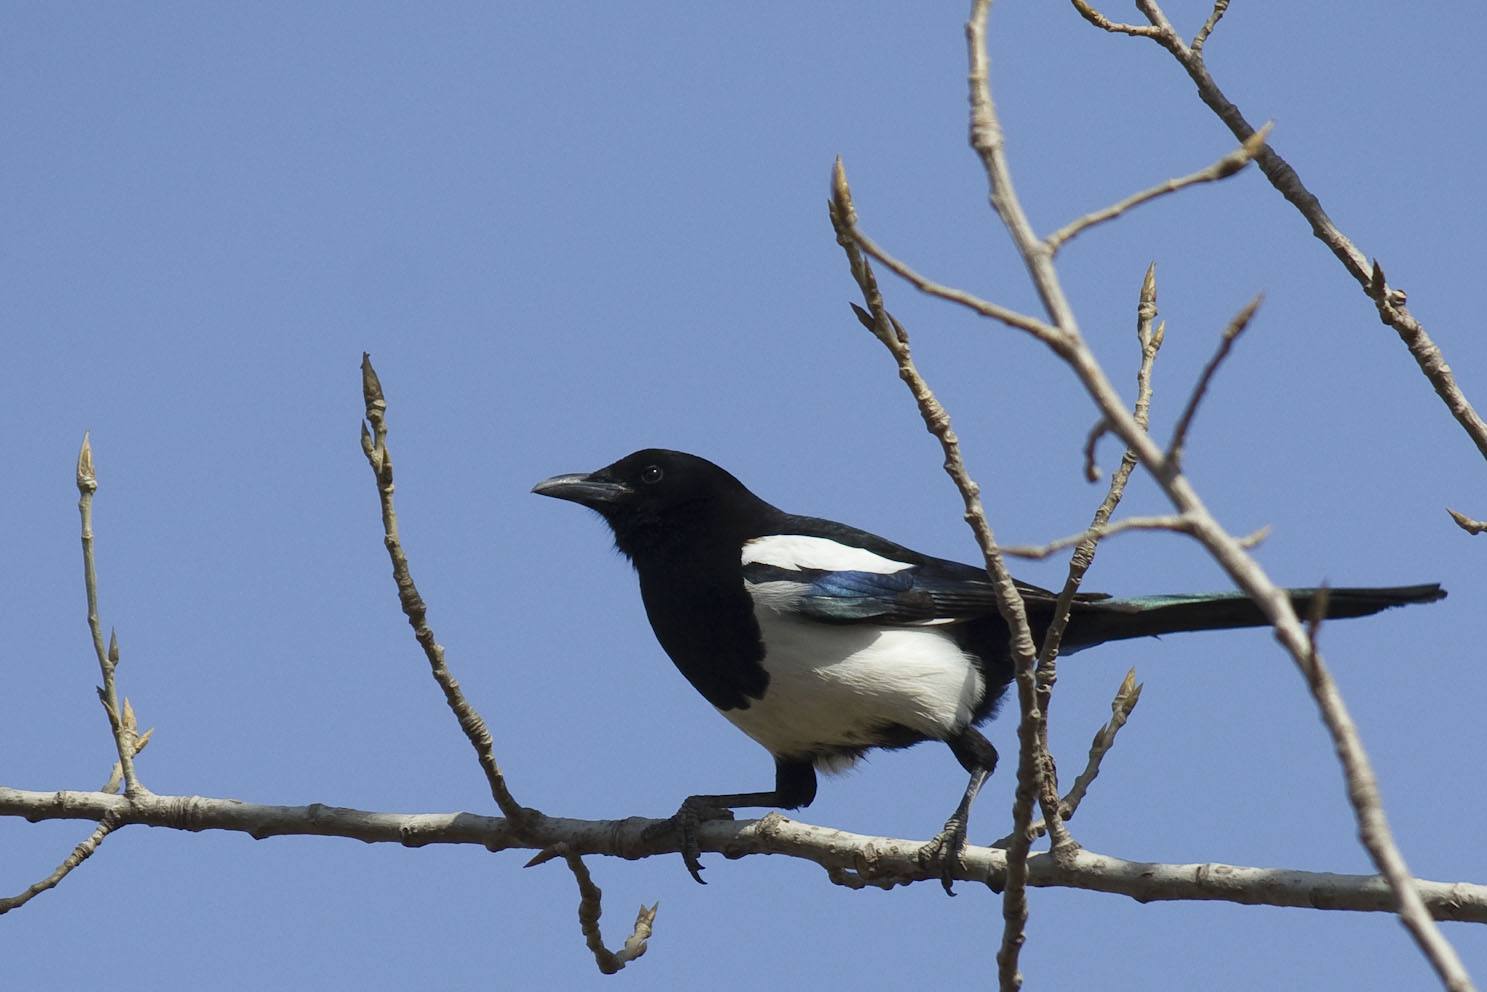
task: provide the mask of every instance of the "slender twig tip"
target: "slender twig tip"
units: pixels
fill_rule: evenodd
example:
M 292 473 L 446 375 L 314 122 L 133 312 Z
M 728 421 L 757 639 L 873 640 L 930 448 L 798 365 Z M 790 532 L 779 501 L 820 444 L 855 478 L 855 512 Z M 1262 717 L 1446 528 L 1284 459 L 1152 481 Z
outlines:
M 97 483 L 93 460 L 89 433 L 85 432 L 77 461 L 76 474 L 76 483 L 79 490 L 90 492 L 96 491 Z
M 560 845 L 554 845 L 540 851 L 529 860 L 523 867 L 529 868 L 541 865 L 561 856 Z
M 369 407 L 375 403 L 384 401 L 384 396 L 379 378 L 370 361 L 370 354 L 364 351 L 361 364 L 363 391 L 365 403 Z
M 1239 538 L 1237 543 L 1243 548 L 1247 550 L 1252 549 L 1260 544 L 1267 539 L 1272 530 L 1271 524 L 1266 524 L 1249 534 Z
M 832 199 L 841 222 L 847 226 L 855 225 L 857 219 L 842 159 L 839 155 L 834 161 L 831 180 L 832 186 Z
M 1260 292 L 1255 295 L 1225 329 L 1225 336 L 1229 338 L 1235 338 L 1245 330 L 1248 324 L 1264 301 L 1264 293 Z
M 876 324 L 874 319 L 870 313 L 855 303 L 856 302 L 848 302 L 860 323 L 867 329 L 876 333 Z
M 1456 524 L 1469 534 L 1475 535 L 1487 531 L 1487 521 L 1476 520 L 1461 513 L 1452 508 L 1448 507 L 1446 509 Z
M 1264 147 L 1270 134 L 1274 128 L 1274 120 L 1267 122 L 1250 136 L 1243 144 L 1243 149 L 1246 155 L 1251 158 L 1255 157 Z

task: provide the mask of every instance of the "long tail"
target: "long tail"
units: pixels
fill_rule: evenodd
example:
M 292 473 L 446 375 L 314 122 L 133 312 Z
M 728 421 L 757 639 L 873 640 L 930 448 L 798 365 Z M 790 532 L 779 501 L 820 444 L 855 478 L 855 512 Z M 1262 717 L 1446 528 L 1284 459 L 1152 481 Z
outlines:
M 1076 602 L 1064 642 L 1069 651 L 1103 642 L 1180 632 L 1265 626 L 1268 622 L 1256 604 L 1240 592 L 1210 594 L 1149 596 Z M 1411 586 L 1376 588 L 1327 588 L 1325 619 L 1336 619 L 1368 616 L 1394 606 L 1438 601 L 1447 595 L 1437 583 Z M 1289 589 L 1288 593 L 1294 608 L 1303 619 L 1309 616 L 1321 589 Z

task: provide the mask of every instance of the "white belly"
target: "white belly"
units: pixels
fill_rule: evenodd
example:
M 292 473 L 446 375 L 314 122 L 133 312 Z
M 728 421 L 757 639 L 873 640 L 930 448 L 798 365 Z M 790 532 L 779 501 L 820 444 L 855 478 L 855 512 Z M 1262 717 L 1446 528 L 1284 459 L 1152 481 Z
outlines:
M 969 724 L 975 704 L 984 694 L 984 682 L 976 667 L 941 627 L 875 628 L 869 625 L 832 625 L 790 617 L 761 604 L 755 611 L 768 651 L 762 663 L 770 677 L 763 699 L 751 701 L 747 708 L 721 711 L 734 724 L 776 756 L 803 756 L 826 749 L 861 747 L 875 744 L 875 731 L 889 725 L 902 725 L 934 738 L 948 738 Z M 841 766 L 851 761 L 825 761 L 822 767 Z

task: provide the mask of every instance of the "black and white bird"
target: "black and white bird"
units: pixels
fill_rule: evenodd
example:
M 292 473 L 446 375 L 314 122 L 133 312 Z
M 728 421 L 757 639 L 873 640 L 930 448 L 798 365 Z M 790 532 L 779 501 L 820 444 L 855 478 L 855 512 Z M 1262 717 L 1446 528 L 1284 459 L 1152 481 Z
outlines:
M 837 771 L 873 748 L 903 748 L 927 740 L 944 741 L 971 776 L 963 798 L 934 844 L 947 887 L 964 841 L 970 803 L 997 763 L 997 751 L 975 728 L 992 716 L 1013 678 L 1008 632 L 984 569 L 925 555 L 849 525 L 783 512 L 756 496 L 727 471 L 697 455 L 647 448 L 591 473 L 556 476 L 536 484 L 533 492 L 586 505 L 600 514 L 613 530 L 616 547 L 633 563 L 654 635 L 681 673 L 708 702 L 773 756 L 776 768 L 773 791 L 690 796 L 676 817 L 687 867 L 702 882 L 695 837 L 698 820 L 729 815 L 733 807 L 805 808 L 817 794 L 816 770 Z M 1061 648 L 1065 655 L 1107 641 L 1179 632 L 1257 626 L 1267 623 L 1257 606 L 1239 592 L 1121 598 L 1086 592 L 1076 597 Z M 1327 618 L 1362 617 L 1396 605 L 1438 600 L 1446 594 L 1437 584 L 1389 588 L 1336 588 L 1326 591 Z M 1040 641 L 1053 617 L 1056 593 L 1018 582 L 1035 637 Z M 1315 590 L 1290 590 L 1293 605 L 1304 616 L 1312 609 Z

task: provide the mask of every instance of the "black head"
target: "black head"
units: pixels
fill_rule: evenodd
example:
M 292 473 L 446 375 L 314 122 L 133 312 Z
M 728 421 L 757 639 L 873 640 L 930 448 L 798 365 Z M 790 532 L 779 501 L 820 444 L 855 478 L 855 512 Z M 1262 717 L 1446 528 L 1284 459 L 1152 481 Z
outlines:
M 619 550 L 631 558 L 664 553 L 703 541 L 740 541 L 772 508 L 756 497 L 726 470 L 698 456 L 665 449 L 642 449 L 592 473 L 555 476 L 535 485 L 533 493 L 573 501 L 595 510 L 611 525 Z

